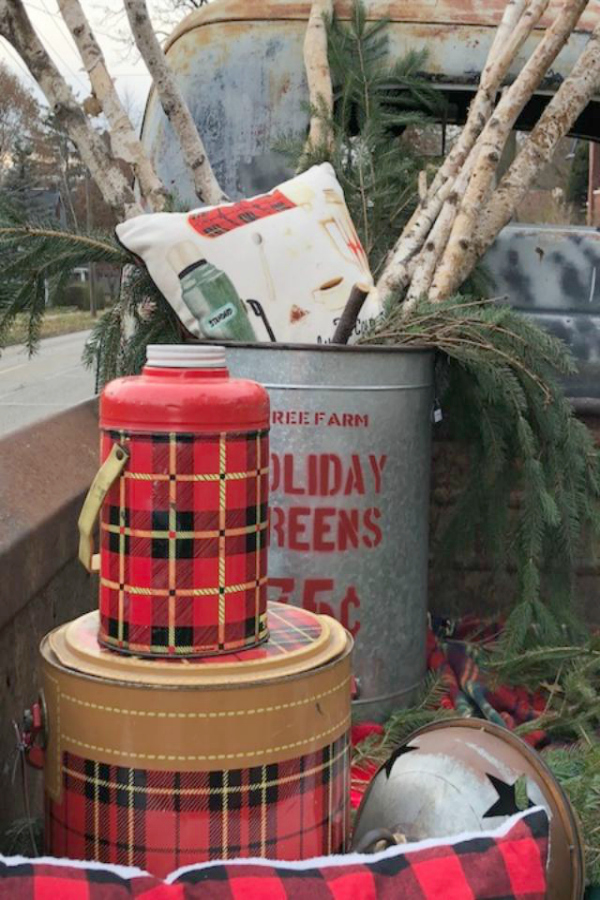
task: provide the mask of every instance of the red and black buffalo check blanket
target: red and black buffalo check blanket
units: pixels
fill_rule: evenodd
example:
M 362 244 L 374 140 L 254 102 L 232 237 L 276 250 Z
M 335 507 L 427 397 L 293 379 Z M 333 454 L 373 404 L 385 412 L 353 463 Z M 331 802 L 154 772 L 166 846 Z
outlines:
M 502 624 L 498 622 L 483 622 L 475 617 L 466 616 L 456 621 L 435 617 L 431 618 L 427 636 L 427 663 L 429 671 L 438 675 L 445 690 L 440 702 L 440 708 L 454 711 L 458 716 L 482 718 L 513 730 L 516 726 L 535 720 L 544 711 L 547 699 L 541 691 L 534 692 L 519 686 L 489 686 L 485 670 L 480 665 L 481 647 L 496 640 L 501 633 Z M 352 768 L 351 807 L 355 809 L 359 807 L 364 791 L 381 764 L 361 754 L 360 759 Z M 376 723 L 363 722 L 352 728 L 352 743 L 355 748 L 364 740 L 384 733 L 384 727 Z M 523 739 L 539 750 L 549 742 L 544 730 L 530 730 Z
M 284 863 L 256 860 L 213 863 L 180 870 L 163 882 L 137 870 L 48 859 L 0 858 L 0 900 L 205 900 L 512 900 L 543 900 L 546 895 L 546 866 L 548 846 L 548 820 L 543 809 L 536 808 L 514 816 L 499 830 L 437 841 L 432 840 L 393 848 L 371 856 L 355 855 L 324 858 L 297 863 Z

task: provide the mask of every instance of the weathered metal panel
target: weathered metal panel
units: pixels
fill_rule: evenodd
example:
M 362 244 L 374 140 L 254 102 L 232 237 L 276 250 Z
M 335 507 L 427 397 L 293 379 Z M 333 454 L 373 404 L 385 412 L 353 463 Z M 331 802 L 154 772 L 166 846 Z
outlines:
M 532 316 L 549 331 L 564 340 L 578 361 L 579 375 L 567 381 L 571 396 L 600 397 L 600 232 L 591 228 L 529 225 L 511 225 L 504 229 L 488 253 L 485 260 L 495 281 L 495 295 L 506 295 L 512 306 Z
M 273 149 L 279 139 L 288 135 L 300 136 L 308 129 L 307 96 L 302 49 L 309 3 L 220 0 L 186 18 L 169 41 L 167 55 L 203 137 L 213 165 L 224 188 L 233 198 L 269 189 L 290 174 L 291 166 Z M 369 5 L 369 15 L 375 19 L 387 14 L 393 20 L 389 30 L 391 54 L 401 56 L 409 50 L 428 50 L 426 72 L 435 80 L 451 86 L 474 86 L 483 67 L 504 0 L 496 0 L 491 4 L 438 0 L 409 3 L 377 1 Z M 160 175 L 185 204 L 194 204 L 194 192 L 176 142 L 154 94 L 149 99 L 144 126 L 144 143 L 151 147 Z M 564 78 L 585 44 L 586 34 L 576 33 L 562 51 L 545 86 L 549 91 Z M 542 35 L 539 29 L 522 50 L 512 67 L 513 76 Z M 342 3 L 337 14 L 347 18 L 351 3 Z M 589 14 L 581 23 L 590 28 L 595 15 Z
M 288 601 L 317 612 L 336 616 L 355 636 L 354 670 L 361 684 L 355 711 L 368 718 L 384 718 L 395 707 L 411 700 L 425 672 L 431 412 L 433 395 L 433 355 L 427 352 L 373 348 L 255 346 L 227 348 L 228 366 L 234 376 L 256 378 L 264 384 L 272 399 L 270 500 L 271 540 L 269 563 L 270 599 Z
M 368 18 L 373 19 L 387 18 L 396 23 L 413 22 L 476 24 L 492 26 L 498 23 L 505 7 L 505 0 L 367 0 Z M 167 43 L 168 47 L 184 33 L 202 25 L 226 21 L 297 20 L 306 21 L 310 10 L 310 0 L 303 2 L 296 0 L 220 0 L 193 13 L 180 23 Z M 578 29 L 591 31 L 597 21 L 598 11 L 597 0 L 593 1 L 582 15 Z M 551 24 L 562 6 L 562 0 L 551 0 L 547 11 L 541 22 L 540 27 Z M 337 16 L 341 19 L 349 19 L 352 8 L 352 0 L 336 0 L 335 7 Z

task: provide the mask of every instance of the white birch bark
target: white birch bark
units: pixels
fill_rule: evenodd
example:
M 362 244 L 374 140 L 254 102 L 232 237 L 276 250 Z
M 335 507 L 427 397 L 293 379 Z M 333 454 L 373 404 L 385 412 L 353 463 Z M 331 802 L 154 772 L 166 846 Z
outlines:
M 0 0 L 0 33 L 18 53 L 27 66 L 46 97 L 54 114 L 78 149 L 83 161 L 106 201 L 119 218 L 126 218 L 143 212 L 119 166 L 114 161 L 75 98 L 71 90 L 46 51 L 33 28 L 21 0 Z
M 485 205 L 504 146 L 519 115 L 568 39 L 589 0 L 565 0 L 563 7 L 513 84 L 505 92 L 483 132 L 480 151 L 445 250 L 436 272 L 436 289 L 432 294 L 432 299 L 440 299 L 449 295 L 449 284 L 455 284 L 455 271 L 463 269 L 463 258 L 468 251 L 481 212 Z
M 425 200 L 417 209 L 407 224 L 391 253 L 371 296 L 372 301 L 383 300 L 392 292 L 402 292 L 409 283 L 411 263 L 420 251 L 447 198 L 453 194 L 453 182 L 457 173 L 478 140 L 491 114 L 496 95 L 514 59 L 547 7 L 549 0 L 509 0 L 491 47 L 480 81 L 480 85 L 469 109 L 467 121 L 459 139 L 433 180 Z
M 153 211 L 161 211 L 165 205 L 167 193 L 142 145 L 120 100 L 106 65 L 102 51 L 89 24 L 79 0 L 58 0 L 60 10 L 63 18 L 75 42 L 90 79 L 94 96 L 97 98 L 110 126 L 110 143 L 113 156 L 130 165 L 138 181 L 141 194 Z
M 145 0 L 123 0 L 125 8 L 136 45 L 151 75 L 163 109 L 180 143 L 184 159 L 192 174 L 196 194 L 202 203 L 214 205 L 228 199 L 220 187 L 191 114 L 174 76 L 167 62 L 150 20 Z
M 477 92 L 470 106 L 466 123 L 457 141 L 440 168 L 431 186 L 430 195 L 435 193 L 448 177 L 456 175 L 480 135 L 492 112 L 497 94 L 515 58 L 548 6 L 550 0 L 509 0 L 498 28 L 484 67 Z
M 445 296 L 450 295 L 465 279 L 475 264 L 493 242 L 501 230 L 511 219 L 516 208 L 541 170 L 551 159 L 558 143 L 569 131 L 592 98 L 600 89 L 600 23 L 594 30 L 583 52 L 571 73 L 562 84 L 548 105 L 526 143 L 505 175 L 482 216 L 480 225 L 471 244 L 470 251 L 446 288 Z
M 383 303 L 389 294 L 396 293 L 401 294 L 409 283 L 416 259 L 444 203 L 452 192 L 453 179 L 447 179 L 434 196 L 417 209 L 405 227 L 399 240 L 391 252 L 376 284 L 369 295 L 371 303 Z
M 309 91 L 310 104 L 314 109 L 333 114 L 333 90 L 328 59 L 328 47 L 326 21 L 333 15 L 333 0 L 313 0 L 311 8 L 304 41 L 304 61 Z M 331 130 L 322 116 L 312 113 L 307 144 L 313 146 L 331 145 Z
M 455 181 L 453 191 L 443 205 L 431 230 L 416 260 L 405 300 L 402 306 L 403 315 L 407 315 L 420 297 L 427 294 L 431 287 L 437 263 L 445 248 L 455 220 L 462 190 L 468 175 L 470 156 L 461 173 Z
M 465 190 L 477 159 L 478 153 L 476 145 L 454 181 L 452 192 L 444 204 L 418 257 L 411 277 L 410 284 L 402 309 L 403 315 L 407 314 L 419 298 L 435 289 L 434 277 L 437 264 L 444 251 L 460 206 L 460 199 Z

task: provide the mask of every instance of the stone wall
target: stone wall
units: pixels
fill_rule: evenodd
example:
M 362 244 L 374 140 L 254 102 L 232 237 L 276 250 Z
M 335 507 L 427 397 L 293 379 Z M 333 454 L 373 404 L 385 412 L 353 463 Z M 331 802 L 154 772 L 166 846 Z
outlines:
M 492 569 L 489 558 L 482 552 L 470 547 L 449 555 L 442 550 L 442 537 L 452 514 L 456 499 L 468 473 L 468 459 L 464 449 L 451 442 L 441 430 L 434 434 L 433 449 L 430 525 L 429 606 L 431 611 L 441 615 L 452 616 L 467 612 L 482 615 L 490 614 L 510 608 L 515 600 L 516 580 L 513 571 L 500 576 Z M 575 601 L 585 617 L 586 621 L 600 625 L 600 605 L 598 601 L 600 586 L 600 560 L 594 559 L 593 547 L 579 560 L 576 572 L 576 588 Z M 600 445 L 600 401 L 581 399 L 573 401 L 578 415 L 588 425 Z M 517 505 L 518 499 L 514 498 L 513 503 Z
M 0 690 L 2 716 L 0 731 L 0 837 L 11 823 L 25 815 L 24 791 L 19 766 L 15 767 L 16 743 L 13 720 L 20 723 L 24 711 L 37 697 L 40 686 L 38 646 L 42 637 L 54 627 L 92 608 L 95 602 L 90 578 L 77 559 L 78 542 L 77 521 L 80 508 L 98 463 L 97 414 L 95 401 L 89 401 L 43 422 L 0 439 Z M 41 812 L 42 773 L 29 769 L 26 774 L 32 813 Z M 8 848 L 5 840 L 0 839 L 0 847 Z

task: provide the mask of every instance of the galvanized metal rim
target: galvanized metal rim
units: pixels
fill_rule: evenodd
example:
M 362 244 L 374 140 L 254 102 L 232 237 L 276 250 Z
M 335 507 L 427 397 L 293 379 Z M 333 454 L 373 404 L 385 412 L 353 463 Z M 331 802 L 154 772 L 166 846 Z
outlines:
M 402 698 L 416 691 L 423 685 L 424 679 L 420 679 L 408 687 L 400 691 L 389 694 L 379 695 L 371 697 L 359 698 L 352 701 L 353 708 L 363 706 L 367 706 L 376 703 L 381 703 Z
M 304 351 L 347 354 L 363 354 L 374 353 L 378 354 L 421 353 L 434 354 L 436 349 L 425 345 L 382 345 L 378 344 L 370 345 L 353 345 L 265 342 L 258 343 L 226 341 L 219 340 L 219 345 L 226 348 L 239 349 L 247 348 L 260 351 L 274 350 L 281 351 Z M 208 344 L 212 342 L 199 340 L 189 343 Z
M 564 790 L 538 753 L 524 741 L 509 730 L 486 720 L 452 716 L 422 727 L 411 733 L 399 746 L 405 746 L 423 734 L 449 727 L 455 727 L 486 731 L 497 736 L 521 752 L 535 770 L 554 802 L 569 845 L 573 850 L 571 856 L 573 880 L 573 889 L 570 900 L 582 900 L 585 890 L 585 860 L 583 852 L 584 839 L 580 823 Z M 362 797 L 356 816 L 357 821 L 372 789 L 375 779 L 385 767 L 385 761 L 373 776 Z
M 373 392 L 406 391 L 429 389 L 432 385 L 431 380 L 430 382 L 411 385 L 360 385 L 348 384 L 340 385 L 318 384 L 275 384 L 264 382 L 260 383 L 267 389 L 275 390 L 298 391 L 340 391 L 345 392 L 349 391 L 358 392 L 362 391 Z

